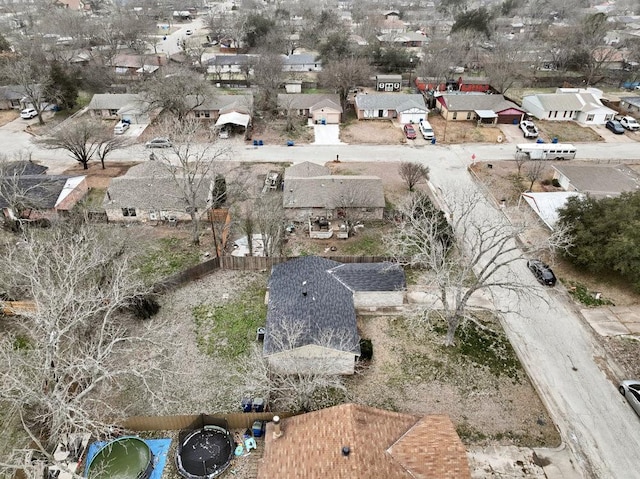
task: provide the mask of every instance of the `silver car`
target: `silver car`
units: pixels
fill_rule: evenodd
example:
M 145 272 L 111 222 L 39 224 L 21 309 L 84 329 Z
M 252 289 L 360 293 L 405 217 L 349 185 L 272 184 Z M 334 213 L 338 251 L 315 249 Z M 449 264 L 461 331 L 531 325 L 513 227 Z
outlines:
M 640 380 L 625 380 L 620 383 L 618 390 L 624 396 L 635 411 L 640 416 Z
M 168 148 L 172 147 L 172 143 L 171 142 L 168 138 L 158 137 L 149 141 L 145 143 L 146 148 Z

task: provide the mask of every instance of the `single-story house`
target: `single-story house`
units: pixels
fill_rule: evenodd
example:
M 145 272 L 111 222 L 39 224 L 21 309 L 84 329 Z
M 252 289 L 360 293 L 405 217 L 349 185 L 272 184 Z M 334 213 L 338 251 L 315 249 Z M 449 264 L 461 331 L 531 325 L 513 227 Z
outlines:
M 300 54 L 283 55 L 283 71 L 288 72 L 318 72 L 322 70 L 322 61 L 318 59 L 316 54 L 304 53 L 298 53 Z
M 425 104 L 424 97 L 420 94 L 384 93 L 377 93 L 373 94 L 357 94 L 355 100 L 355 108 L 358 119 L 397 119 L 401 123 L 416 123 L 427 118 L 428 110 Z
M 103 207 L 107 215 L 108 221 L 121 222 L 174 221 L 191 221 L 189 209 L 182 192 L 169 172 L 156 162 L 148 161 L 130 168 L 125 175 L 111 179 L 103 201 Z M 200 217 L 205 217 L 210 207 L 211 191 L 211 183 L 203 180 L 197 193 L 198 213 Z
M 402 75 L 398 74 L 379 74 L 375 76 L 376 87 L 376 91 L 385 92 L 399 92 L 402 87 Z
M 252 74 L 252 64 L 255 63 L 257 57 L 255 55 L 241 54 L 229 55 L 224 54 L 214 56 L 207 61 L 207 72 L 215 76 L 213 77 L 221 80 L 223 75 L 242 74 L 246 76 Z
M 249 94 L 232 95 L 219 94 L 208 97 L 205 100 L 192 98 L 193 104 L 200 102 L 202 103 L 196 107 L 187 115 L 197 118 L 217 121 L 222 114 L 235 112 L 247 116 L 249 121 L 246 124 L 250 123 L 253 107 L 253 96 Z
M 142 95 L 138 94 L 123 93 L 121 94 L 94 94 L 90 102 L 87 107 L 88 111 L 91 116 L 107 120 L 120 119 L 127 120 L 134 124 L 145 124 L 151 122 L 151 115 L 149 102 L 145 101 Z
M 415 31 L 417 32 L 388 33 L 377 36 L 377 38 L 380 43 L 394 46 L 409 47 L 422 47 L 428 43 L 428 38 L 422 31 Z
M 3 86 L 0 86 L 0 109 L 4 110 L 13 109 L 22 109 L 26 106 L 24 98 L 25 98 L 25 92 L 24 88 L 18 85 L 7 85 Z
M 556 93 L 528 95 L 523 98 L 522 107 L 536 118 L 552 121 L 568 121 L 573 120 L 586 125 L 602 125 L 613 118 L 617 112 L 603 105 L 600 99 L 602 95 L 602 91 L 592 88 L 586 89 L 557 89 Z
M 257 479 L 297 479 L 301 477 L 308 479 L 340 478 L 361 479 L 377 478 L 392 479 L 472 479 L 465 448 L 450 418 L 445 415 L 416 416 L 403 413 L 393 412 L 355 404 L 343 404 L 336 406 L 282 419 L 278 427 L 272 422 L 267 423 L 263 458 L 258 469 Z
M 523 119 L 526 114 L 525 110 L 514 103 L 505 99 L 503 95 L 495 94 L 467 93 L 465 94 L 448 93 L 436 97 L 436 108 L 447 121 L 477 121 L 483 124 L 511 124 L 518 123 Z
M 382 219 L 385 205 L 384 191 L 381 179 L 375 176 L 332 175 L 328 172 L 305 177 L 305 173 L 296 173 L 304 167 L 305 163 L 285 169 L 283 191 L 283 204 L 285 215 L 289 220 L 303 222 L 312 217 L 322 216 L 330 219 L 334 218 L 357 217 L 363 220 Z M 308 171 L 316 169 L 309 165 Z
M 286 112 L 291 110 L 295 111 L 297 115 L 309 118 L 313 123 L 340 124 L 343 110 L 340 104 L 340 97 L 336 94 L 278 94 L 277 99 L 277 103 L 279 111 Z
M 631 192 L 640 190 L 640 175 L 626 165 L 573 165 L 564 164 L 560 165 L 553 165 L 554 173 L 554 177 L 565 191 L 584 193 L 589 194 L 595 197 L 614 197 L 619 195 L 624 192 Z
M 402 304 L 406 287 L 404 272 L 401 266 L 389 263 L 362 264 L 343 264 L 329 259 L 312 256 L 304 256 L 275 265 L 272 270 L 268 285 L 267 312 L 263 353 L 272 368 L 285 373 L 297 373 L 315 370 L 325 371 L 329 374 L 354 374 L 355 360 L 361 355 L 356 320 L 356 307 L 398 306 Z M 376 291 L 383 293 L 377 296 Z
M 143 76 L 155 73 L 160 68 L 168 64 L 168 58 L 163 54 L 150 54 L 146 55 L 130 54 L 117 54 L 109 61 L 109 65 L 113 68 L 116 75 L 121 79 L 136 80 L 142 78 Z
M 621 112 L 629 114 L 633 114 L 638 115 L 640 112 L 640 96 L 631 96 L 627 97 L 622 97 L 620 100 L 620 104 Z
M 15 162 L 11 168 L 4 167 L 0 179 L 0 188 L 4 192 L 0 197 L 0 207 L 5 218 L 13 220 L 21 219 L 25 220 L 50 219 L 56 218 L 60 212 L 69 212 L 88 192 L 86 176 L 69 176 L 45 175 L 46 168 L 39 165 L 22 162 Z
M 462 92 L 480 92 L 485 93 L 491 90 L 490 82 L 488 78 L 484 77 L 459 77 L 458 82 L 458 90 Z

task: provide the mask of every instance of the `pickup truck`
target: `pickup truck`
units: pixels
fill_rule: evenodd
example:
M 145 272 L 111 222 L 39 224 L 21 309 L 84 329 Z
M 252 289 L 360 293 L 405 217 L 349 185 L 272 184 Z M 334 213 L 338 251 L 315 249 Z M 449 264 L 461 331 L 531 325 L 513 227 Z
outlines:
M 537 138 L 539 133 L 537 128 L 533 122 L 528 120 L 525 120 L 520 122 L 520 129 L 521 129 L 523 133 L 525 138 Z
M 620 122 L 623 127 L 628 130 L 632 131 L 636 131 L 640 130 L 640 123 L 637 122 L 635 118 L 628 116 L 616 116 L 615 119 Z

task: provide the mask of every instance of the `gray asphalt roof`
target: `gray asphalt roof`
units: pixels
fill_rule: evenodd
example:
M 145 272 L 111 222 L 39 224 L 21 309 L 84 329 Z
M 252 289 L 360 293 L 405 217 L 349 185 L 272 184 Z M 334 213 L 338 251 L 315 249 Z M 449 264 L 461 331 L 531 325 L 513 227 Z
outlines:
M 187 206 L 182 193 L 172 178 L 168 176 L 132 177 L 125 176 L 111 179 L 103 204 L 104 209 L 130 208 L 185 211 Z M 197 202 L 204 209 L 207 205 L 207 200 L 209 192 L 209 185 L 208 181 L 203 181 L 198 192 Z
M 419 94 L 385 93 L 369 93 L 367 94 L 358 94 L 355 99 L 356 107 L 361 110 L 380 109 L 396 109 L 400 106 L 404 107 L 402 111 L 408 107 L 414 107 L 427 111 L 423 95 Z
M 393 263 L 351 263 L 347 264 L 342 264 L 329 270 L 329 274 L 331 274 L 352 291 L 394 291 L 406 289 L 406 284 L 404 270 L 400 265 Z
M 21 100 L 25 95 L 25 90 L 23 86 L 17 85 L 7 85 L 3 86 L 0 86 L 0 97 L 1 97 L 7 100 Z
M 0 175 L 5 176 L 17 176 L 24 175 L 28 176 L 33 175 L 43 175 L 49 167 L 28 161 L 12 161 L 10 162 L 2 162 L 0 169 Z
M 352 292 L 326 271 L 341 264 L 334 261 L 314 256 L 296 258 L 274 266 L 269 281 L 269 295 L 265 337 L 263 351 L 266 356 L 286 349 L 291 349 L 315 343 L 324 338 L 331 338 L 328 344 L 321 344 L 345 351 L 352 351 L 359 355 L 358 335 Z M 293 322 L 301 329 L 301 334 L 293 340 L 291 346 L 284 347 L 275 337 L 286 327 L 290 328 Z M 356 345 L 354 349 L 346 345 Z
M 211 94 L 200 106 L 193 108 L 196 110 L 213 110 L 234 109 L 234 108 L 248 112 L 250 111 L 253 103 L 253 96 L 249 94 L 229 95 Z M 191 98 L 192 104 L 196 104 L 196 98 Z
M 8 202 L 5 199 L 5 195 L 19 195 L 28 204 L 33 208 L 42 209 L 50 209 L 54 207 L 66 183 L 70 176 L 25 175 L 15 178 L 0 178 L 0 188 L 4 191 L 0 196 L 0 209 L 9 206 Z
M 137 105 L 142 107 L 148 104 L 142 100 L 141 96 L 137 94 L 130 94 L 126 93 L 124 94 L 94 94 L 88 106 L 89 109 L 95 109 L 99 110 L 110 109 L 115 109 L 117 110 L 126 106 Z
M 295 54 L 287 56 L 283 54 L 283 63 L 286 65 L 292 65 L 313 64 L 322 64 L 321 60 L 316 60 L 316 55 L 309 54 L 303 53 L 305 54 Z
M 283 207 L 288 208 L 324 208 L 333 209 L 339 207 L 362 208 L 380 208 L 385 206 L 384 192 L 381 179 L 374 176 L 363 176 L 329 175 L 325 176 L 306 178 L 295 178 L 285 177 L 283 195 Z
M 610 195 L 614 196 L 626 191 L 638 191 L 640 188 L 640 176 L 636 172 L 625 165 L 564 165 L 554 165 L 553 168 L 567 177 L 572 185 L 580 192 L 585 193 L 589 193 L 595 196 L 600 197 Z
M 523 112 L 526 111 L 516 104 L 505 99 L 502 95 L 492 94 L 490 95 L 473 93 L 471 94 L 448 94 L 442 95 L 449 111 L 463 111 L 490 110 L 497 112 L 513 108 Z
M 335 94 L 278 94 L 277 99 L 278 107 L 281 108 L 306 109 L 311 109 L 321 104 L 338 110 L 342 112 L 339 95 Z
M 330 175 L 331 171 L 327 167 L 313 163 L 305 161 L 291 166 L 285 169 L 284 178 L 304 178 Z
M 228 65 L 245 65 L 250 63 L 258 57 L 254 55 L 241 54 L 237 55 L 228 55 L 220 54 L 222 55 L 217 55 L 207 61 L 207 65 L 221 65 L 219 66 Z

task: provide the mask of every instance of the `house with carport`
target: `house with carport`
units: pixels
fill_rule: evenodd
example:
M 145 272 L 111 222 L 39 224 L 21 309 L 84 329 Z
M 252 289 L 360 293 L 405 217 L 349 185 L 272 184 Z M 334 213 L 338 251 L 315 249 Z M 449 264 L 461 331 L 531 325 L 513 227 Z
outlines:
M 580 89 L 564 89 L 558 88 L 555 93 L 527 95 L 523 98 L 522 107 L 533 116 L 538 119 L 552 121 L 575 121 L 584 125 L 603 125 L 618 113 L 614 110 L 603 105 L 601 101 L 602 91 L 594 88 Z
M 514 103 L 505 99 L 503 95 L 495 94 L 471 93 L 448 93 L 436 96 L 435 100 L 436 110 L 448 121 L 476 121 L 481 124 L 487 125 L 504 124 L 517 124 L 524 118 L 526 114 L 525 110 Z
M 423 96 L 419 94 L 387 93 L 370 93 L 366 94 L 357 94 L 355 98 L 355 108 L 358 120 L 375 119 L 380 119 L 391 120 L 396 119 L 400 123 L 416 123 L 427 118 L 428 112 Z
M 87 107 L 88 112 L 92 117 L 107 120 L 123 120 L 128 121 L 133 124 L 145 124 L 150 122 L 160 112 L 151 110 L 150 103 L 144 99 L 143 94 L 132 94 L 128 93 L 118 94 L 106 93 L 108 94 L 94 94 Z
M 311 123 L 316 124 L 338 124 L 341 122 L 343 110 L 340 104 L 340 97 L 336 94 L 300 94 L 278 94 L 277 99 L 278 110 L 285 115 L 293 113 L 297 116 L 308 118 Z

